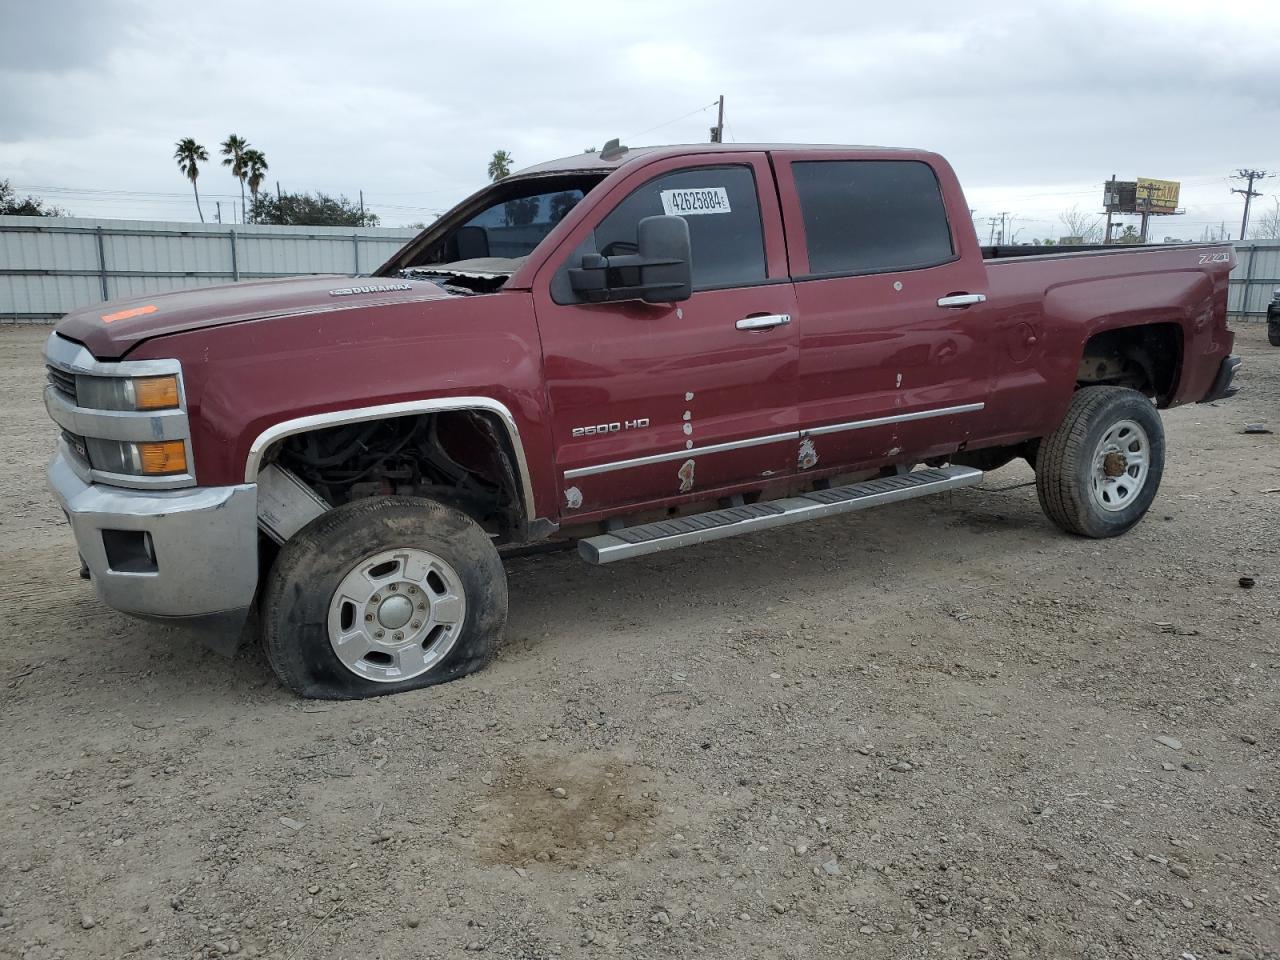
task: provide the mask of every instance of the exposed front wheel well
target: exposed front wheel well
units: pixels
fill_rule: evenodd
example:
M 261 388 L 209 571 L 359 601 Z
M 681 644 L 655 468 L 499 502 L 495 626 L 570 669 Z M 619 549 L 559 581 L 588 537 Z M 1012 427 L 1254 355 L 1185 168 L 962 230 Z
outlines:
M 1183 345 L 1181 328 L 1176 323 L 1152 323 L 1103 331 L 1090 338 L 1085 344 L 1077 375 L 1077 387 L 1107 385 L 1131 388 L 1153 398 L 1161 406 L 1167 405 L 1175 392 L 1181 367 Z
M 287 468 L 333 507 L 376 496 L 410 496 L 435 500 L 468 515 L 501 542 L 522 540 L 527 525 L 521 481 L 511 440 L 498 417 L 486 411 L 465 409 L 397 416 L 331 426 L 290 435 L 268 451 L 266 459 Z

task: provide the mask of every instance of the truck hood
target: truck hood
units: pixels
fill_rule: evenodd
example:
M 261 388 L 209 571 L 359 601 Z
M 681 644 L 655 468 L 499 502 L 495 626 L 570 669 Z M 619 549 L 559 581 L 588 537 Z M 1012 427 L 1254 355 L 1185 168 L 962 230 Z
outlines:
M 99 304 L 70 313 L 54 328 L 59 335 L 83 344 L 99 360 L 119 359 L 145 340 L 169 334 L 272 317 L 349 309 L 378 304 L 435 300 L 454 297 L 437 283 L 425 280 L 389 278 L 354 278 L 338 275 L 245 282 L 159 294 Z

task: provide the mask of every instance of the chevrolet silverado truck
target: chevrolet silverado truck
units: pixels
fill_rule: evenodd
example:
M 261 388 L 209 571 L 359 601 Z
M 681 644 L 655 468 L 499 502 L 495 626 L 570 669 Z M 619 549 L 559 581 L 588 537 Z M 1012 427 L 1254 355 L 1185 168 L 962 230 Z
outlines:
M 474 671 L 489 659 L 508 613 L 502 552 L 553 539 L 575 542 L 587 562 L 600 564 L 966 487 L 1017 456 L 1032 463 L 1042 510 L 1064 532 L 1097 539 L 1119 535 L 1141 520 L 1157 493 L 1166 455 L 1159 409 L 1229 396 L 1238 362 L 1225 316 L 1233 250 L 1228 244 L 1076 249 L 980 246 L 959 181 L 943 157 L 924 151 L 864 147 L 704 145 L 628 149 L 612 142 L 604 151 L 542 164 L 486 186 L 422 232 L 373 275 L 244 282 L 99 305 L 67 316 L 47 340 L 46 409 L 61 431 L 48 479 L 69 520 L 87 575 L 106 604 L 231 647 L 255 625 L 280 681 L 304 697 L 357 698 L 426 686 Z

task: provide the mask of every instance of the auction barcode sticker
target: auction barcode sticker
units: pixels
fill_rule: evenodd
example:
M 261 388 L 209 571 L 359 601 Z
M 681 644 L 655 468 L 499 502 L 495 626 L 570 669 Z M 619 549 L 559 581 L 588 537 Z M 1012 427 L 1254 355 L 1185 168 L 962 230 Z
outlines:
M 679 216 L 731 213 L 731 208 L 726 189 L 722 187 L 663 190 L 660 194 L 665 214 Z

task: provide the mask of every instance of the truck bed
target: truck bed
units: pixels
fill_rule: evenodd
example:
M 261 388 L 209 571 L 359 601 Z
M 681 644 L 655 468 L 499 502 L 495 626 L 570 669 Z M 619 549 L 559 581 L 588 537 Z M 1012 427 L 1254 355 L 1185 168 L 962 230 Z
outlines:
M 1043 258 L 1107 252 L 1116 253 L 1131 253 L 1175 250 L 1187 250 L 1205 247 L 1222 247 L 1222 242 L 1170 244 L 1091 244 L 1046 246 L 1040 245 L 998 245 L 981 247 L 982 255 L 985 261 L 1035 257 Z

